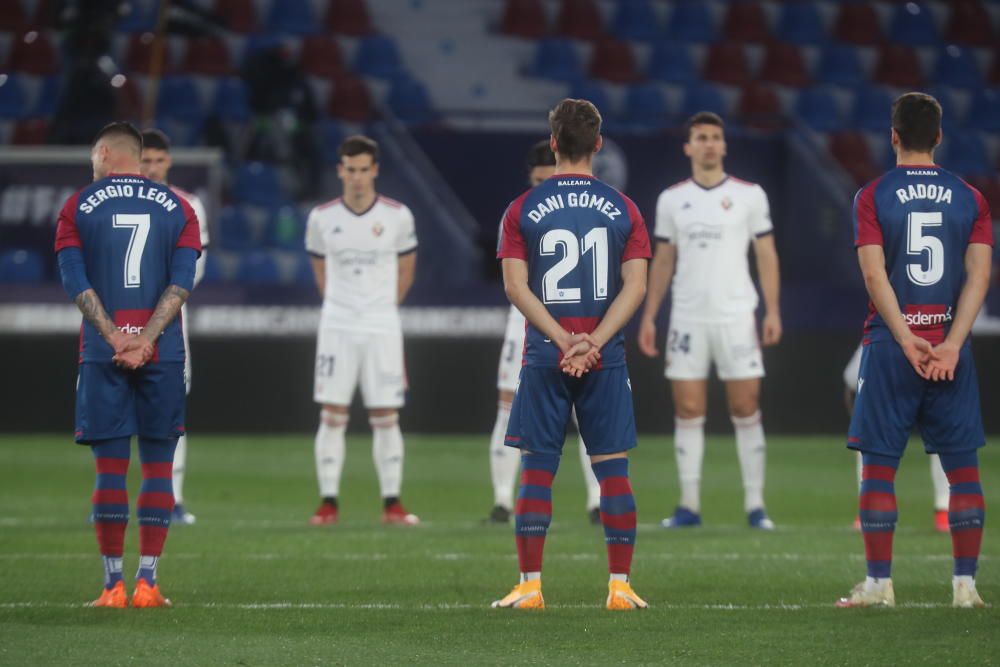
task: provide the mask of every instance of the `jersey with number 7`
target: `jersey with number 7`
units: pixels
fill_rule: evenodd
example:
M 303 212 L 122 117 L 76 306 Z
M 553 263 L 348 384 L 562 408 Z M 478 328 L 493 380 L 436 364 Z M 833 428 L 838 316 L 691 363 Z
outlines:
M 887 274 L 909 328 L 917 335 L 936 345 L 947 335 L 964 281 L 964 262 L 967 245 L 975 243 L 993 245 L 991 214 L 987 202 L 977 190 L 953 174 L 937 166 L 907 166 L 896 167 L 860 190 L 854 200 L 855 246 L 880 245 L 884 249 Z M 870 301 L 864 336 L 865 344 L 893 338 L 890 331 Z
M 175 248 L 186 247 L 201 252 L 199 221 L 190 205 L 168 187 L 136 175 L 112 175 L 96 181 L 70 197 L 60 212 L 57 224 L 55 252 L 74 246 L 81 248 L 89 281 L 116 325 L 126 333 L 138 334 L 146 324 L 169 282 L 171 261 Z M 80 362 L 110 362 L 114 352 L 89 322 L 85 321 L 81 331 Z M 157 360 L 162 361 L 183 361 L 185 356 L 181 320 L 178 316 L 165 328 L 157 343 Z

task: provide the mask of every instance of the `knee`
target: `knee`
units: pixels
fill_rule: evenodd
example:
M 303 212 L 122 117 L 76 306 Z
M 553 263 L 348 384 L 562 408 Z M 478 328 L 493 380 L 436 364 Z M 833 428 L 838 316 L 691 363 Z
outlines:
M 730 413 L 732 418 L 741 420 L 753 417 L 757 415 L 759 408 L 759 403 L 756 396 L 750 396 L 737 399 L 730 402 Z
M 705 417 L 705 406 L 700 401 L 691 399 L 680 399 L 675 402 L 675 415 L 678 419 L 689 420 Z

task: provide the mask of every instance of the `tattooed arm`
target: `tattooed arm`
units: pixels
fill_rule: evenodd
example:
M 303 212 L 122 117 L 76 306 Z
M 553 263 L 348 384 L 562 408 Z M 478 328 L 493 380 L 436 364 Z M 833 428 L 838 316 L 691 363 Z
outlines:
M 140 334 L 134 339 L 141 344 L 129 347 L 124 351 L 115 355 L 114 361 L 120 365 L 130 369 L 135 369 L 144 365 L 153 357 L 156 341 L 163 331 L 175 318 L 189 295 L 189 291 L 177 285 L 170 285 L 162 294 L 154 312 Z
M 105 310 L 102 302 L 94 289 L 89 288 L 76 295 L 75 302 L 84 317 L 99 333 L 106 342 L 118 353 L 124 351 L 130 337 L 117 328 Z

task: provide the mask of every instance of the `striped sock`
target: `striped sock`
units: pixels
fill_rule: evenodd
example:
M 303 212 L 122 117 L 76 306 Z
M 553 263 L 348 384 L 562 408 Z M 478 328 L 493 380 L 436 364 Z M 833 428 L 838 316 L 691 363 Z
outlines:
M 940 454 L 941 464 L 949 480 L 950 490 L 948 514 L 953 546 L 954 566 L 953 574 L 957 577 L 962 576 L 975 577 L 981 545 L 985 511 L 984 498 L 980 481 L 977 452 L 973 450 L 952 454 Z
M 546 532 L 551 522 L 552 503 L 551 486 L 559 465 L 560 457 L 554 454 L 545 454 L 525 452 L 522 458 L 521 483 L 515 509 L 515 534 L 520 570 L 523 574 L 541 572 L 542 560 Z
M 150 586 L 156 585 L 156 562 L 162 551 L 170 523 L 171 514 L 174 504 L 172 485 L 172 465 L 176 439 L 154 439 L 139 437 L 139 451 L 142 464 L 142 483 L 137 504 L 137 514 L 140 527 L 139 545 L 140 559 L 140 567 L 136 577 L 145 579 Z
M 862 479 L 860 493 L 859 513 L 865 547 L 868 577 L 872 579 L 891 578 L 892 552 L 893 536 L 898 516 L 894 484 L 894 479 L 899 463 L 898 458 L 867 453 L 863 453 Z
M 130 455 L 130 438 L 120 438 L 102 441 L 92 446 L 96 467 L 96 483 L 92 498 L 93 521 L 98 544 L 102 555 L 105 587 L 111 589 L 122 579 L 122 562 L 124 539 L 129 516 L 129 504 L 126 480 Z
M 627 457 L 603 460 L 590 466 L 599 482 L 601 491 L 600 507 L 607 548 L 609 571 L 612 575 L 629 575 L 636 536 L 636 505 L 629 478 L 629 465 Z

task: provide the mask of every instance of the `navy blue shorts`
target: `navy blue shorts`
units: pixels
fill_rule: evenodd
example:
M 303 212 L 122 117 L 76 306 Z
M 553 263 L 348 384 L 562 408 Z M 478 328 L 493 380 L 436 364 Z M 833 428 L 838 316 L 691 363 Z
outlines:
M 87 362 L 80 364 L 76 398 L 75 441 L 85 445 L 97 441 L 134 435 L 158 439 L 176 438 L 184 434 L 185 404 L 184 362 L 158 362 L 133 371 L 122 370 L 112 363 Z
M 557 368 L 528 366 L 522 368 L 505 439 L 505 445 L 533 452 L 561 454 L 566 435 L 566 429 L 574 407 L 581 436 L 590 455 L 618 453 L 635 447 L 637 443 L 631 388 L 627 368 L 623 366 L 593 371 L 580 378 L 573 378 Z
M 951 453 L 977 449 L 985 444 L 977 378 L 971 348 L 968 342 L 961 349 L 954 380 L 937 382 L 923 379 L 915 373 L 896 341 L 877 341 L 865 346 L 862 353 L 859 377 L 859 387 L 849 430 L 848 447 L 859 451 L 901 458 L 914 426 L 918 427 L 927 453 Z

